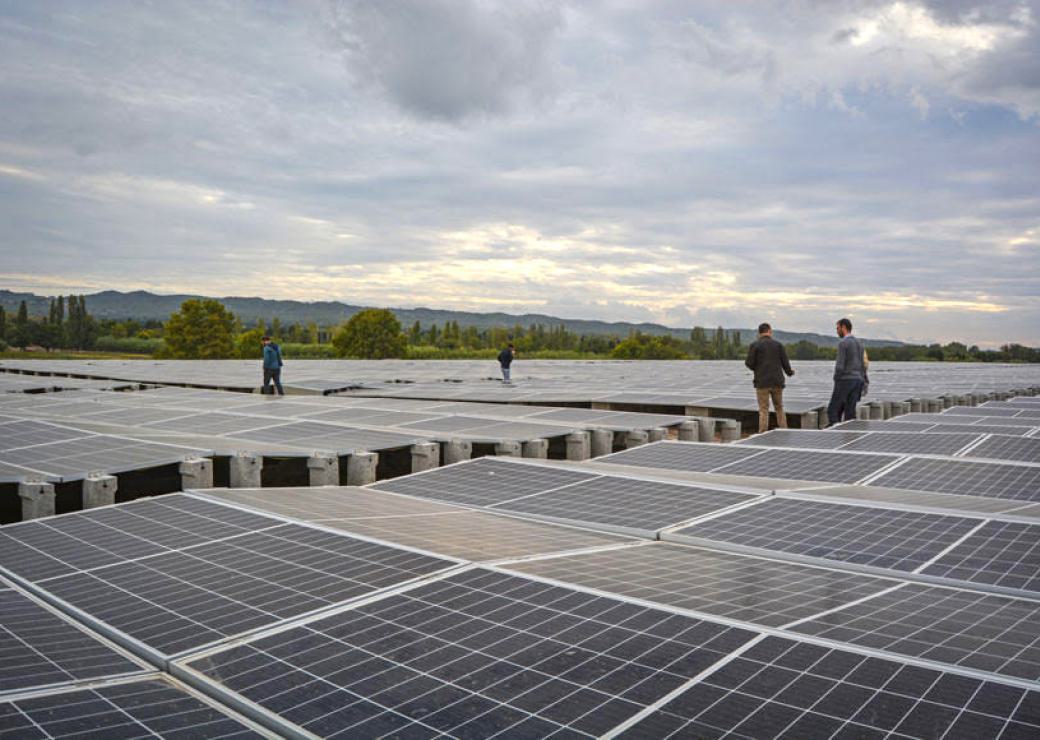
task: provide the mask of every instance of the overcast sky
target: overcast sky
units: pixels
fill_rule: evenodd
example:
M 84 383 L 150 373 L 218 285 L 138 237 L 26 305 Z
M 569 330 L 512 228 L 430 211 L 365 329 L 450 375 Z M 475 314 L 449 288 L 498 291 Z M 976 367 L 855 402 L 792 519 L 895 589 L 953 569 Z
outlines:
M 842 314 L 865 336 L 1040 344 L 1040 1 L 796 2 L 373 0 L 366 2 L 67 2 L 0 0 L 0 287 L 46 293 L 116 289 L 344 301 L 369 305 L 542 312 L 570 317 L 747 327 L 769 319 L 779 328 L 830 332 Z

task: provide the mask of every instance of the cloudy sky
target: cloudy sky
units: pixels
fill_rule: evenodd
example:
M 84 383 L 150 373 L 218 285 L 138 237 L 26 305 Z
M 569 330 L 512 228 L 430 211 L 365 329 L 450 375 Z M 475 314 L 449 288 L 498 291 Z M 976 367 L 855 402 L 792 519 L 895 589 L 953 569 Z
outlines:
M 308 2 L 68 2 L 0 0 L 0 287 L 48 293 L 112 288 L 478 310 L 534 311 L 579 318 L 738 326 L 770 320 L 781 329 L 830 331 L 839 315 L 850 315 L 865 336 L 1040 344 L 1040 1 L 790 2 L 391 0 Z

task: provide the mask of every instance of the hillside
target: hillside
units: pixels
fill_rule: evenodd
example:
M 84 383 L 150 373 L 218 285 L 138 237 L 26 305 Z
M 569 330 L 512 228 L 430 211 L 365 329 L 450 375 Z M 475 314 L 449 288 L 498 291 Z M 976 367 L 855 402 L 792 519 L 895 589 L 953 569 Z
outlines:
M 688 339 L 690 328 L 674 328 L 652 323 L 609 322 L 563 318 L 540 314 L 479 313 L 423 308 L 395 309 L 394 313 L 406 328 L 418 320 L 424 326 L 456 320 L 461 327 L 474 326 L 483 329 L 488 327 L 540 324 L 551 326 L 563 325 L 570 331 L 580 334 L 596 334 L 625 336 L 635 330 L 654 335 L 670 335 Z M 277 316 L 283 324 L 315 322 L 321 325 L 333 325 L 341 323 L 365 307 L 338 302 L 309 302 L 286 300 L 271 300 L 255 297 L 226 297 L 217 299 L 248 324 L 261 319 L 268 321 Z M 205 297 L 194 295 L 160 295 L 144 291 L 127 292 L 104 291 L 87 295 L 87 306 L 90 313 L 99 318 L 148 320 L 153 319 L 164 320 L 186 300 Z M 47 314 L 50 297 L 0 289 L 0 304 L 9 314 L 16 311 L 20 302 L 25 299 L 31 315 L 43 316 Z M 834 346 L 837 342 L 836 336 L 813 333 L 787 332 L 776 328 L 774 336 L 787 344 L 805 339 L 820 346 Z M 898 341 L 866 339 L 866 344 L 873 346 L 897 346 L 904 343 Z M 754 329 L 740 328 L 742 341 L 748 341 L 755 333 Z

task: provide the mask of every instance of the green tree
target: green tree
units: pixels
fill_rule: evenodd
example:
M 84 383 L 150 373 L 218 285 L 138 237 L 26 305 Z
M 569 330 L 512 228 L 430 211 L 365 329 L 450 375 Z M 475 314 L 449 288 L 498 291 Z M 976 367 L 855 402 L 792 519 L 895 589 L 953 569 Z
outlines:
M 262 337 L 267 333 L 262 321 L 258 326 L 253 329 L 239 334 L 236 340 L 236 356 L 241 359 L 258 359 L 263 357 L 263 346 L 261 342 Z
M 367 359 L 380 359 L 404 357 L 407 343 L 398 319 L 391 311 L 384 309 L 366 309 L 354 315 L 334 336 L 333 343 L 339 356 Z
M 7 315 L 5 309 L 0 305 L 0 341 L 6 340 L 7 332 Z
M 417 319 L 413 324 L 408 335 L 408 344 L 415 346 L 422 345 L 422 330 L 420 322 Z
M 18 311 L 15 318 L 11 335 L 11 344 L 20 348 L 24 349 L 32 343 L 31 327 L 28 316 L 27 304 L 24 300 L 20 302 Z
M 233 314 L 216 299 L 192 299 L 184 302 L 178 311 L 171 315 L 165 325 L 164 347 L 159 356 L 178 359 L 218 359 L 231 357 L 235 351 L 234 331 L 236 322 Z

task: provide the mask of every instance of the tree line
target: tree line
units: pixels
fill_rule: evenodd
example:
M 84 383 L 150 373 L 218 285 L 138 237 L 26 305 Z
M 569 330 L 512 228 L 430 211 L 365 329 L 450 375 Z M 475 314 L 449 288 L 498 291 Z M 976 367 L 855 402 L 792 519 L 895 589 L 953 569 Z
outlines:
M 530 358 L 667 359 L 736 360 L 744 358 L 748 345 L 740 331 L 694 327 L 686 338 L 635 332 L 627 336 L 577 334 L 560 325 L 461 327 L 457 321 L 425 325 L 417 321 L 405 330 L 391 310 L 366 308 L 338 327 L 323 327 L 314 322 L 284 324 L 277 318 L 248 327 L 219 301 L 211 299 L 188 299 L 166 322 L 96 319 L 87 312 L 85 295 L 52 298 L 47 317 L 30 317 L 24 300 L 12 318 L 0 306 L 0 351 L 6 347 L 105 351 L 183 359 L 259 358 L 262 354 L 260 339 L 266 334 L 281 344 L 285 357 L 316 358 L 343 357 L 371 359 L 394 358 L 437 359 L 492 358 L 510 342 L 521 356 Z M 1040 362 L 1040 349 L 1007 343 L 997 350 L 986 350 L 956 342 L 946 344 L 881 346 L 868 348 L 872 361 Z M 800 360 L 834 360 L 836 349 L 803 340 L 786 345 L 790 358 Z

